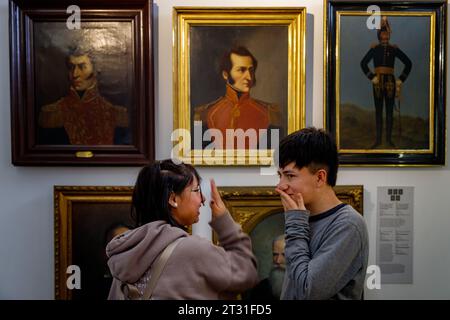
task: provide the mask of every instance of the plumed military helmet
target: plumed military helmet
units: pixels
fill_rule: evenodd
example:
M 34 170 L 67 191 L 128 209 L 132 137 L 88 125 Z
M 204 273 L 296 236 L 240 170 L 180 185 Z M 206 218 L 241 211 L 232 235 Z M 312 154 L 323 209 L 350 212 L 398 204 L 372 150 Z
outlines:
M 390 38 L 392 31 L 388 21 L 387 16 L 382 16 L 380 24 L 380 29 L 378 29 L 377 34 L 378 41 L 379 40 L 381 40 L 381 33 L 383 32 L 387 32 L 389 35 Z

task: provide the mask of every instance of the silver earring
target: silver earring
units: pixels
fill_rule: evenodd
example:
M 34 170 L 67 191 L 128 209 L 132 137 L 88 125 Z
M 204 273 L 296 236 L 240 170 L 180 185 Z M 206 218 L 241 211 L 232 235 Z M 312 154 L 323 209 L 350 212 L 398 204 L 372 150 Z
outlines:
M 177 206 L 177 202 L 176 204 L 175 202 L 173 206 L 176 208 L 177 208 L 178 204 Z

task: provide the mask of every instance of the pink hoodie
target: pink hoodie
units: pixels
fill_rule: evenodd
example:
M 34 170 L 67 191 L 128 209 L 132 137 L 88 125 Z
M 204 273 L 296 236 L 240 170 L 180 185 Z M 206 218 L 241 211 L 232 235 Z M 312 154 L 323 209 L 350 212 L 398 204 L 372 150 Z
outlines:
M 123 295 L 120 289 L 121 281 L 134 284 L 139 288 L 145 287 L 148 276 L 147 272 L 154 261 L 166 246 L 180 237 L 186 237 L 174 250 L 165 267 L 158 281 L 152 299 L 220 299 L 246 290 L 254 286 L 257 282 L 256 260 L 252 252 L 250 239 L 233 220 L 228 212 L 210 222 L 211 227 L 217 232 L 221 246 L 216 246 L 209 241 L 198 236 L 190 235 L 181 229 L 171 226 L 164 221 L 156 221 L 130 231 L 113 239 L 107 246 L 106 251 L 109 258 L 108 265 L 114 278 L 108 299 L 123 299 Z

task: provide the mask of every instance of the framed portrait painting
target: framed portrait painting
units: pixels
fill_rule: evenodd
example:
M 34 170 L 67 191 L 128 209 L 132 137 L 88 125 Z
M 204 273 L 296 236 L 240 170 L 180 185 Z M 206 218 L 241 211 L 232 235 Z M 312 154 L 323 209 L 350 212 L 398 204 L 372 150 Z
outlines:
M 173 145 L 172 156 L 197 165 L 269 165 L 273 163 L 272 157 L 280 139 L 289 133 L 305 126 L 305 37 L 306 13 L 305 8 L 215 8 L 175 7 L 173 11 L 174 43 L 173 57 L 174 63 L 174 131 L 172 138 Z
M 336 139 L 341 165 L 391 166 L 429 166 L 445 164 L 446 133 L 446 69 L 447 1 L 362 1 L 326 0 L 325 37 L 325 77 L 324 126 Z
M 114 237 L 136 227 L 135 220 L 131 212 L 133 187 L 129 186 L 54 186 L 54 234 L 55 288 L 55 300 L 103 300 L 107 299 L 113 278 L 107 265 L 106 246 Z M 192 229 L 189 225 L 187 232 L 192 235 Z M 73 276 L 79 271 L 79 279 Z
M 12 163 L 19 166 L 70 165 L 143 165 L 154 159 L 154 123 L 152 44 L 152 0 L 111 1 L 93 0 L 68 1 L 54 0 L 43 1 L 19 0 L 10 0 L 9 5 L 12 139 Z
M 105 249 L 108 242 L 116 235 L 124 232 L 132 228 L 134 223 L 131 217 L 131 205 L 132 187 L 66 186 L 54 186 L 55 258 L 55 299 L 70 300 L 103 300 L 107 298 L 112 281 L 112 277 L 109 271 Z M 67 282 L 73 284 L 69 278 L 73 272 L 68 272 L 68 267 L 73 265 L 78 266 L 80 273 L 80 286 L 69 289 Z
M 251 236 L 252 244 L 252 249 L 258 261 L 258 272 L 260 283 L 253 289 L 241 295 L 241 299 L 262 300 L 280 299 L 279 297 L 284 271 L 277 267 L 279 255 L 284 253 L 284 210 L 278 193 L 276 193 L 273 187 L 220 187 L 219 191 L 226 206 L 235 221 L 241 225 L 243 231 Z M 343 202 L 351 205 L 361 214 L 363 214 L 363 185 L 354 185 L 344 186 L 334 186 L 337 197 Z M 267 291 L 267 287 L 278 288 L 271 293 Z M 213 232 L 213 241 L 217 243 L 217 236 Z M 266 282 L 271 282 L 269 287 Z

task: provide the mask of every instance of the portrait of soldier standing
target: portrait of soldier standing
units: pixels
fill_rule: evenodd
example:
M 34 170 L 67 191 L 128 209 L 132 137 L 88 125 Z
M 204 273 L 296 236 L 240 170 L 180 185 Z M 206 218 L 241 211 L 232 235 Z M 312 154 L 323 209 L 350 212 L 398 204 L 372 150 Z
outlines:
M 373 93 L 375 109 L 376 139 L 374 143 L 370 148 L 374 149 L 382 146 L 383 108 L 385 105 L 386 115 L 386 120 L 385 133 L 386 145 L 390 148 L 396 148 L 397 146 L 392 139 L 392 132 L 394 117 L 393 118 L 394 111 L 395 99 L 399 97 L 402 83 L 407 79 L 412 67 L 412 63 L 409 57 L 397 46 L 389 42 L 392 31 L 386 16 L 383 16 L 377 34 L 379 42 L 373 45 L 365 55 L 360 64 L 363 72 L 373 84 Z M 394 67 L 396 58 L 400 60 L 404 65 L 403 71 L 396 80 L 394 72 Z M 374 71 L 369 68 L 369 62 L 373 60 Z

